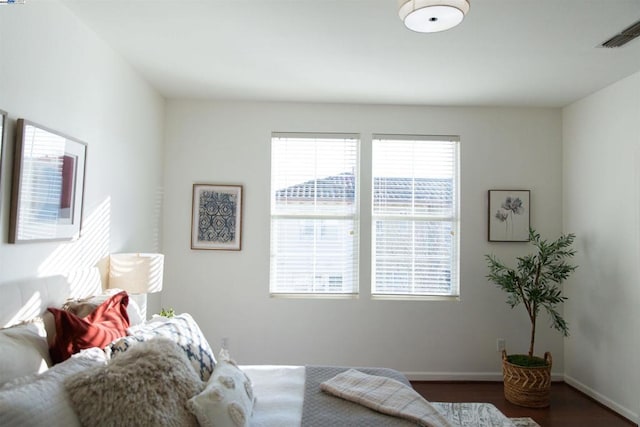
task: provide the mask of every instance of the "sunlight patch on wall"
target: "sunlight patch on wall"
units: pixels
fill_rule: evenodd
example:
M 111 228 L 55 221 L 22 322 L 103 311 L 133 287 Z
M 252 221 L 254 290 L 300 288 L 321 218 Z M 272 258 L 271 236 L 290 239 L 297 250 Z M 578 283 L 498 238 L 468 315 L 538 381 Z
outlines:
M 102 293 L 103 285 L 99 268 L 97 266 L 70 271 L 66 276 L 68 282 L 70 287 L 70 293 L 69 297 L 74 298 L 81 298 Z
M 161 237 L 160 232 L 162 224 L 162 208 L 164 196 L 164 188 L 160 186 L 156 188 L 153 210 L 152 226 L 154 231 L 153 232 L 152 252 L 160 252 L 161 242 Z
M 111 198 L 107 197 L 97 208 L 84 219 L 81 232 L 81 236 L 77 241 L 60 244 L 38 268 L 38 276 L 48 276 L 58 274 L 66 275 L 71 287 L 71 295 L 86 295 L 94 290 L 97 284 L 101 282 L 101 274 L 98 268 L 104 258 L 108 256 L 110 247 L 110 220 Z

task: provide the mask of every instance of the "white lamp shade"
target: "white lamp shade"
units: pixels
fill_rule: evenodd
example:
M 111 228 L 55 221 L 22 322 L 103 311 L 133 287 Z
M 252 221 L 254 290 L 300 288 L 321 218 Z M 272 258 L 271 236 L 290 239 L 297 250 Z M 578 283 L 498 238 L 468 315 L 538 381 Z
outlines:
M 399 0 L 399 15 L 407 28 L 417 32 L 437 32 L 449 29 L 461 23 L 469 9 L 469 0 Z
M 138 294 L 159 292 L 162 290 L 163 278 L 163 267 L 164 255 L 153 253 L 122 253 L 110 255 L 109 284 L 109 288 L 117 288 L 122 289 L 132 294 Z

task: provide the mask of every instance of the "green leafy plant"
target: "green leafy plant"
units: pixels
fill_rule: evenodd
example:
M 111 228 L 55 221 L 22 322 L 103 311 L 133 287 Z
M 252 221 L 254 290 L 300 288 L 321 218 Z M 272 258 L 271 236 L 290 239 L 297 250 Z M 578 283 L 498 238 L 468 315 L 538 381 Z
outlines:
M 159 315 L 164 317 L 171 318 L 175 316 L 175 312 L 173 308 L 164 309 L 166 308 L 161 308 Z
M 562 296 L 560 285 L 578 267 L 567 263 L 567 259 L 575 256 L 575 251 L 571 247 L 575 238 L 575 234 L 563 234 L 557 240 L 550 242 L 541 238 L 539 233 L 530 227 L 529 232 L 530 242 L 535 246 L 536 252 L 523 257 L 517 257 L 517 265 L 515 269 L 507 267 L 493 255 L 485 255 L 488 265 L 489 273 L 486 277 L 508 294 L 506 302 L 513 308 L 521 304 L 525 306 L 531 325 L 530 345 L 528 353 L 529 359 L 534 359 L 534 350 L 537 318 L 541 309 L 545 309 L 550 316 L 552 322 L 551 326 L 567 337 L 570 331 L 566 322 L 557 310 L 557 305 L 565 301 L 566 297 Z

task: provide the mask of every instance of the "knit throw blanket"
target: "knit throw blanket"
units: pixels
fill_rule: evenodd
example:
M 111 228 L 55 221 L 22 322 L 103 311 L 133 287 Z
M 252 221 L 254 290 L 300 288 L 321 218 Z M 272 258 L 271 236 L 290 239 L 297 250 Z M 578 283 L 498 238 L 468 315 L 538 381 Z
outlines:
M 372 409 L 381 413 L 405 419 L 423 426 L 436 427 L 448 427 L 453 426 L 437 409 L 409 386 L 388 377 L 367 374 L 354 369 L 349 369 L 320 384 L 321 390 L 344 399 L 354 402 Z
M 415 427 L 417 423 L 374 411 L 359 404 L 343 399 L 322 391 L 320 385 L 324 382 L 349 369 L 348 367 L 325 366 L 305 366 L 305 388 L 301 427 L 323 427 L 327 426 L 342 427 Z M 395 379 L 400 382 L 410 386 L 409 382 L 400 372 L 385 368 L 372 368 L 358 367 L 357 370 L 372 375 L 384 376 Z

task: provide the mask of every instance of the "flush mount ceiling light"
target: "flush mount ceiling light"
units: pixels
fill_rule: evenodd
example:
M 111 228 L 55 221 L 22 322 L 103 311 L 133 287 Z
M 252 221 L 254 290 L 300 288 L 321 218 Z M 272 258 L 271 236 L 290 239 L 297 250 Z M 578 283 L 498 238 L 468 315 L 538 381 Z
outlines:
M 437 32 L 449 29 L 461 23 L 469 9 L 470 5 L 470 0 L 398 0 L 399 6 L 399 15 L 408 29 L 418 32 Z

